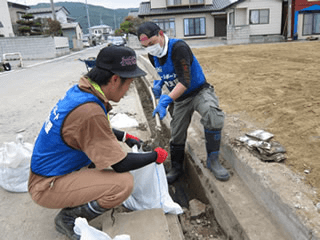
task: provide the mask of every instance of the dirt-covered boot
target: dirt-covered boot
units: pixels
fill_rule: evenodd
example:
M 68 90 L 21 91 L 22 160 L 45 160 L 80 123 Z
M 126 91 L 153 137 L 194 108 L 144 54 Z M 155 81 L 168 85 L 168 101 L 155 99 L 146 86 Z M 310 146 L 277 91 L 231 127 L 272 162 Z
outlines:
M 221 181 L 225 181 L 229 180 L 230 176 L 228 171 L 221 164 L 219 160 L 219 155 L 221 136 L 221 130 L 219 129 L 213 130 L 209 130 L 205 129 L 206 146 L 207 150 L 207 168 L 214 174 L 215 178 Z
M 168 183 L 168 184 L 172 184 L 174 182 L 183 174 L 183 170 L 184 154 L 185 144 L 181 145 L 170 143 L 171 164 L 171 168 L 169 171 L 166 175 Z
M 75 233 L 73 229 L 75 224 L 75 219 L 78 217 L 86 218 L 88 222 L 93 219 L 97 217 L 103 213 L 109 209 L 106 209 L 102 208 L 98 205 L 97 201 L 93 201 L 83 205 L 72 208 L 65 208 L 61 210 L 55 218 L 55 222 L 56 230 L 61 233 L 67 235 L 70 239 L 75 240 L 79 240 L 80 236 Z

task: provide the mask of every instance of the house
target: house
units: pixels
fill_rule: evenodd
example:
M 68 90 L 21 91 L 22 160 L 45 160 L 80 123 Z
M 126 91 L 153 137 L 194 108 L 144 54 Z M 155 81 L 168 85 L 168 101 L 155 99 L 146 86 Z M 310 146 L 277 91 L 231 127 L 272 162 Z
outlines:
M 227 36 L 228 42 L 237 43 L 248 43 L 271 42 L 276 42 L 285 40 L 283 35 L 282 37 L 282 14 L 283 0 L 240 0 L 233 3 L 225 8 L 227 15 Z
M 100 41 L 103 41 L 107 39 L 108 35 L 110 35 L 112 31 L 112 27 L 107 25 L 101 24 L 102 25 L 93 26 L 88 29 L 89 30 L 89 34 Z
M 56 20 L 60 22 L 61 24 L 64 23 L 73 22 L 75 18 L 71 18 L 69 17 L 70 13 L 65 7 L 61 6 L 58 7 L 54 7 L 56 18 Z M 54 19 L 53 13 L 52 12 L 52 8 L 32 8 L 34 9 L 30 9 L 26 12 L 33 15 L 35 19 L 40 18 L 49 18 Z
M 69 48 L 73 49 L 74 48 L 78 49 L 81 48 L 81 44 L 79 43 L 82 43 L 83 35 L 82 29 L 79 23 L 78 22 L 74 22 L 72 23 L 62 23 L 61 26 L 63 34 L 63 36 L 68 37 L 69 44 Z
M 8 5 L 7 0 L 1 0 L 0 3 L 0 37 L 13 37 L 14 35 L 13 29 L 12 27 L 10 15 Z
M 138 16 L 147 20 L 157 23 L 170 37 L 174 37 L 182 39 L 217 38 L 225 38 L 231 43 L 242 43 L 276 41 L 283 38 L 281 36 L 282 10 L 283 0 L 152 0 L 149 2 L 143 2 L 140 4 Z
M 82 44 L 82 40 L 83 34 L 82 29 L 79 23 L 75 22 L 75 19 L 69 16 L 70 12 L 64 7 L 62 6 L 58 6 L 60 7 L 54 7 L 56 17 L 57 21 L 59 21 L 61 25 L 63 36 L 68 37 L 69 44 L 69 48 L 71 49 L 75 48 L 76 49 L 81 48 Z M 26 13 L 31 13 L 34 17 L 35 19 L 39 18 L 46 19 L 50 19 L 48 18 L 54 19 L 52 12 L 52 8 L 37 8 L 35 9 L 29 9 Z
M 18 23 L 17 25 L 17 21 L 22 19 L 22 16 L 26 14 L 28 9 L 30 9 L 30 7 L 25 5 L 9 2 L 8 3 L 9 12 L 10 14 L 12 27 L 15 35 L 18 35 L 19 33 L 18 29 L 19 25 Z
M 292 15 L 293 22 L 292 20 L 293 28 L 293 37 L 298 40 L 313 39 L 320 38 L 320 1 L 314 0 L 293 0 L 292 3 L 293 17 Z

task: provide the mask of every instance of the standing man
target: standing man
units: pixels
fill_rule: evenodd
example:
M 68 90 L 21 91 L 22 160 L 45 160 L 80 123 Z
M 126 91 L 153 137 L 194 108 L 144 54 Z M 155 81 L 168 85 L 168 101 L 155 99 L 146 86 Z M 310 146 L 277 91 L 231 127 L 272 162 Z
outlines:
M 96 60 L 96 66 L 85 76 L 81 78 L 79 84 L 75 85 L 68 90 L 64 97 L 59 100 L 50 113 L 49 117 L 45 122 L 36 141 L 31 161 L 31 171 L 29 181 L 29 192 L 33 200 L 38 204 L 47 208 L 62 209 L 55 218 L 55 224 L 56 230 L 66 235 L 71 239 L 81 239 L 73 230 L 76 217 L 84 217 L 89 221 L 110 209 L 123 203 L 131 194 L 133 187 L 133 176 L 128 172 L 154 162 L 160 164 L 164 162 L 168 153 L 160 147 L 151 152 L 143 153 L 127 153 L 123 151 L 118 141 L 124 142 L 130 147 L 141 144 L 139 138 L 112 128 L 107 114 L 112 108 L 109 101 L 119 102 L 126 92 L 134 79 L 147 74 L 137 66 L 135 52 L 127 47 L 112 46 L 102 49 L 99 53 Z
M 207 83 L 205 76 L 199 63 L 189 47 L 183 40 L 177 39 L 169 39 L 155 23 L 151 22 L 145 22 L 138 27 L 137 35 L 141 44 L 147 50 L 150 61 L 162 79 L 154 81 L 153 91 L 156 98 L 160 98 L 157 106 L 152 115 L 159 114 L 161 120 L 166 114 L 168 105 L 173 104 L 173 109 L 171 125 L 171 137 L 170 141 L 171 163 L 171 168 L 167 175 L 167 179 L 169 184 L 173 183 L 183 172 L 184 151 L 187 134 L 187 130 L 190 123 L 193 112 L 196 111 L 201 115 L 201 123 L 204 127 L 204 131 L 206 140 L 207 160 L 207 166 L 218 180 L 227 181 L 230 176 L 227 170 L 220 164 L 219 155 L 221 133 L 224 123 L 224 114 L 219 107 L 219 102 L 214 90 L 213 86 Z M 169 95 L 161 95 L 163 83 L 165 84 L 170 92 Z

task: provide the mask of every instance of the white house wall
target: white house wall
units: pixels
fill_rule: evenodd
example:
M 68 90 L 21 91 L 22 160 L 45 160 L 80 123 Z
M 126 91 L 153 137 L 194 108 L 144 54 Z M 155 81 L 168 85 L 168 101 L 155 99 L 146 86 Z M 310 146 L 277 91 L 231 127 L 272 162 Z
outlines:
M 76 31 L 77 39 L 80 40 L 83 38 L 83 33 L 81 28 L 79 24 L 76 26 Z
M 166 1 L 168 0 L 156 0 L 158 1 L 153 0 L 153 1 L 151 0 L 151 9 L 160 8 L 166 8 Z
M 65 12 L 61 11 L 57 11 L 59 12 L 56 12 L 56 19 L 61 23 L 67 23 L 67 14 L 66 16 Z
M 4 27 L 0 27 L 0 34 L 5 36 L 6 37 L 13 37 L 14 35 L 12 27 L 10 15 L 8 6 L 7 1 L 8 0 L 0 0 L 0 20 L 3 26 Z
M 67 23 L 67 17 L 64 12 L 60 11 L 58 12 L 56 12 L 56 17 L 57 21 L 59 21 L 61 23 Z M 36 19 L 39 18 L 49 18 L 54 19 L 52 13 L 47 13 L 39 14 L 33 13 L 33 14 Z
M 194 14 L 174 15 L 168 15 L 164 17 L 154 17 L 149 19 L 147 19 L 152 21 L 156 19 L 166 19 L 171 18 L 175 19 L 175 26 L 176 34 L 175 38 L 183 39 L 202 38 L 214 37 L 214 20 L 213 16 L 209 13 L 204 14 L 204 13 L 201 14 Z M 186 37 L 184 35 L 184 19 L 187 18 L 198 18 L 200 17 L 205 17 L 206 19 L 206 35 L 202 36 Z
M 242 9 L 245 8 L 247 9 L 246 24 L 247 25 L 249 25 L 250 10 L 265 9 L 269 9 L 269 24 L 264 24 L 250 25 L 250 35 L 258 35 L 277 34 L 281 34 L 282 9 L 282 1 L 280 0 L 247 0 L 240 3 L 235 6 L 238 10 L 238 8 Z
M 160 8 L 166 8 L 167 6 L 167 0 L 151 0 L 151 9 Z M 181 0 L 181 5 L 189 5 L 189 0 Z M 212 0 L 204 0 L 205 5 L 209 5 L 212 4 Z

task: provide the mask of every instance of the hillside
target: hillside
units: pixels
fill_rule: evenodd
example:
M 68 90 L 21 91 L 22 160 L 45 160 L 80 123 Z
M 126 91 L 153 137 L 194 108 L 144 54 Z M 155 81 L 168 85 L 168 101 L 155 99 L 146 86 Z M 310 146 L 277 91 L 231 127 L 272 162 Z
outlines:
M 110 9 L 99 6 L 96 6 L 88 4 L 89 17 L 91 26 L 99 25 L 103 24 L 111 26 L 113 29 L 118 28 L 120 24 L 123 20 L 128 14 L 132 10 L 137 10 L 137 8 L 119 9 Z M 55 2 L 54 5 L 57 6 L 62 6 L 66 8 L 70 12 L 69 16 L 75 18 L 77 23 L 78 21 L 81 26 L 84 33 L 88 33 L 88 21 L 87 17 L 86 4 L 78 2 L 79 3 L 71 2 Z M 39 4 L 29 6 L 32 8 L 49 8 L 51 7 L 50 3 L 39 3 Z

